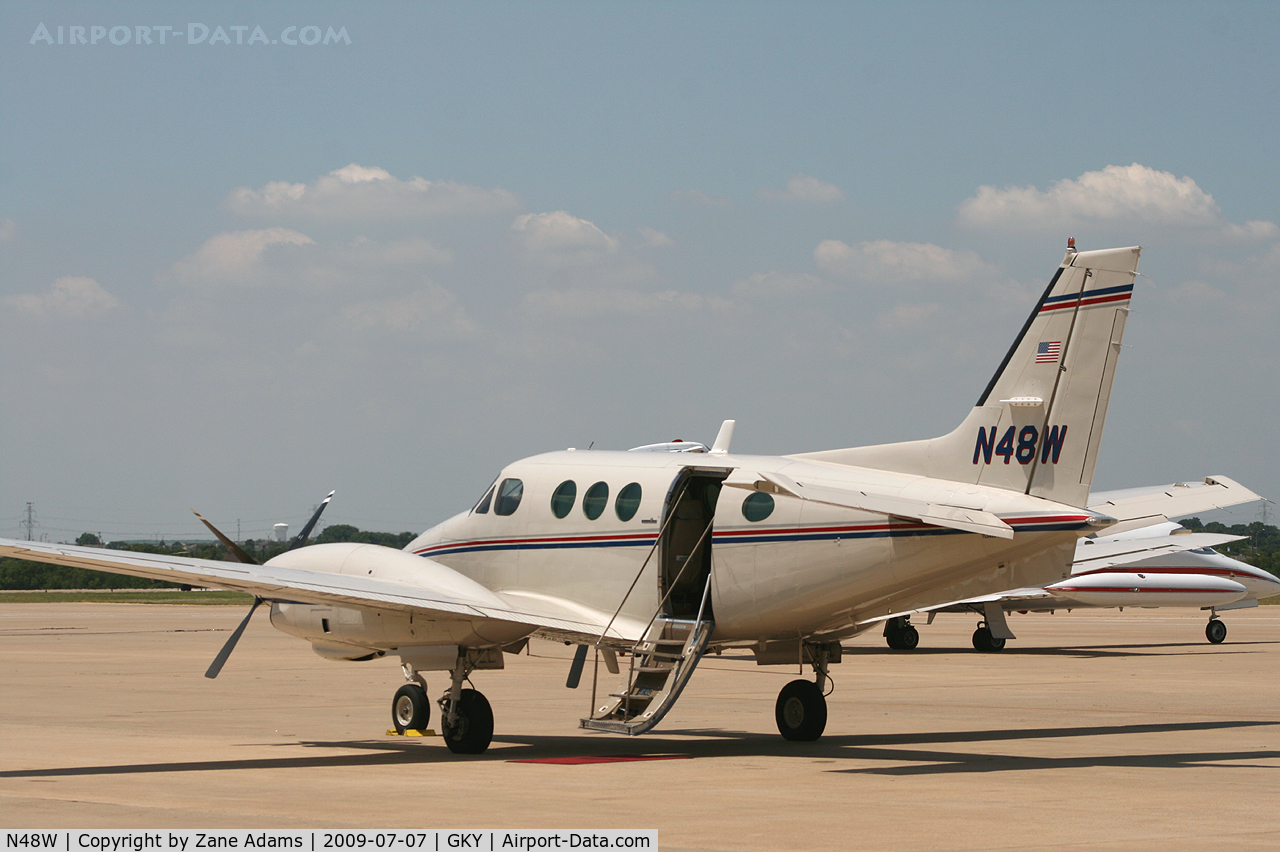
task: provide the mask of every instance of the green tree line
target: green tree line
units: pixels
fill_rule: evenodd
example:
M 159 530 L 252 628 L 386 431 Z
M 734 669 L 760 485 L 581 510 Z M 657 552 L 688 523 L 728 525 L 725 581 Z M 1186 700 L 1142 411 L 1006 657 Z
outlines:
M 1237 524 L 1229 526 L 1219 522 L 1202 523 L 1197 516 L 1177 521 L 1190 531 L 1245 536 L 1242 540 L 1215 547 L 1218 552 L 1280 576 L 1280 528 L 1257 521 L 1247 524 Z
M 157 588 L 174 587 L 178 584 L 123 575 L 10 558 L 0 558 L 0 590 L 23 590 Z M 111 542 L 105 545 L 107 549 L 192 557 L 222 561 L 235 561 L 227 549 L 218 542 L 164 543 Z M 325 528 L 311 543 L 348 542 L 370 543 L 401 549 L 417 536 L 413 533 L 387 533 L 361 530 L 351 525 L 335 524 Z M 286 550 L 289 543 L 263 539 L 241 542 L 241 548 L 261 563 Z M 76 543 L 82 545 L 100 545 L 97 535 L 86 533 L 77 538 Z

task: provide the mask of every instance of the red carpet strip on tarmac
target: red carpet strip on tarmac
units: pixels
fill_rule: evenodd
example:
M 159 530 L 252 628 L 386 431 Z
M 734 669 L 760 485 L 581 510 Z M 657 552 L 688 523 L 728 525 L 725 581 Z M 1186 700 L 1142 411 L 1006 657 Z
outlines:
M 583 756 L 529 759 L 516 759 L 507 761 L 514 763 L 549 764 L 564 765 L 577 765 L 661 760 L 688 759 L 690 755 L 599 755 L 595 756 Z

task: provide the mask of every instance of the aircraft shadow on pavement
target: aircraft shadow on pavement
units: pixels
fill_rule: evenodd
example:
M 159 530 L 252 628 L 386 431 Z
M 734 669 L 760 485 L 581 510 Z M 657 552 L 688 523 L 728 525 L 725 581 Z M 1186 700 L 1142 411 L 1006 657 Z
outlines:
M 824 770 L 838 773 L 905 776 L 973 772 L 992 772 L 1094 767 L 1165 768 L 1204 765 L 1222 767 L 1260 765 L 1275 768 L 1280 750 L 1264 749 L 1228 752 L 1130 752 L 1114 749 L 1101 754 L 1049 756 L 1008 754 L 984 747 L 973 751 L 919 748 L 912 746 L 986 744 L 1023 740 L 1197 732 L 1280 725 L 1276 722 L 1226 720 L 1211 722 L 858 735 L 828 735 L 813 743 L 789 743 L 772 734 L 716 729 L 676 730 L 638 740 L 587 734 L 555 736 L 495 735 L 492 748 L 483 755 L 463 757 L 451 754 L 438 739 L 302 742 L 272 746 L 284 749 L 348 750 L 353 753 L 304 755 L 290 754 L 277 757 L 36 768 L 0 771 L 0 779 L 109 776 L 178 772 L 213 772 L 264 769 L 296 769 L 412 766 L 435 763 L 528 761 L 602 757 L 622 759 L 667 756 L 686 758 L 779 757 L 857 763 L 875 762 L 895 765 L 834 767 Z

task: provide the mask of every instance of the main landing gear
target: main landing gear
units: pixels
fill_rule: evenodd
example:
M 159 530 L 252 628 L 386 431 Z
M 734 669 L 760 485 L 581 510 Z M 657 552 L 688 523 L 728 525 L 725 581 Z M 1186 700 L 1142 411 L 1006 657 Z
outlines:
M 775 719 L 780 733 L 786 740 L 807 742 L 816 741 L 823 733 L 827 720 L 827 708 L 824 691 L 828 681 L 827 669 L 833 655 L 830 645 L 805 645 L 805 651 L 811 657 L 815 672 L 815 681 L 810 681 L 798 679 L 790 682 L 780 691 L 775 708 Z M 840 646 L 835 645 L 837 662 Z
M 476 690 L 462 686 L 477 662 L 465 654 L 460 656 L 451 673 L 451 687 L 437 702 L 441 712 L 441 732 L 446 745 L 454 754 L 481 754 L 488 748 L 492 739 L 494 721 L 491 706 L 483 694 Z M 392 701 L 392 720 L 397 732 L 403 734 L 409 730 L 424 731 L 430 719 L 431 712 L 424 678 L 406 663 L 402 668 L 409 682 L 398 689 Z
M 885 622 L 884 635 L 888 647 L 894 650 L 914 650 L 919 645 L 919 634 L 917 629 L 910 624 L 909 618 L 904 616 L 889 619 Z
M 1206 626 L 1205 633 L 1207 640 L 1213 644 L 1220 644 L 1225 640 L 1227 633 L 1227 626 L 1215 614 L 1208 622 Z
M 980 652 L 992 653 L 1001 651 L 1005 648 L 1006 640 L 992 635 L 992 631 L 984 620 L 978 626 L 972 636 L 973 647 Z

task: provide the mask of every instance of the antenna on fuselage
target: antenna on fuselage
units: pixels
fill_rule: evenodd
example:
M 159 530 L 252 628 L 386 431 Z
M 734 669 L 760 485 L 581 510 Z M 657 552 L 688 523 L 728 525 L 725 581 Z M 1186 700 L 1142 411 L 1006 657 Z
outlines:
M 710 451 L 711 454 L 727 454 L 733 435 L 734 429 L 736 424 L 736 420 L 724 420 Z

